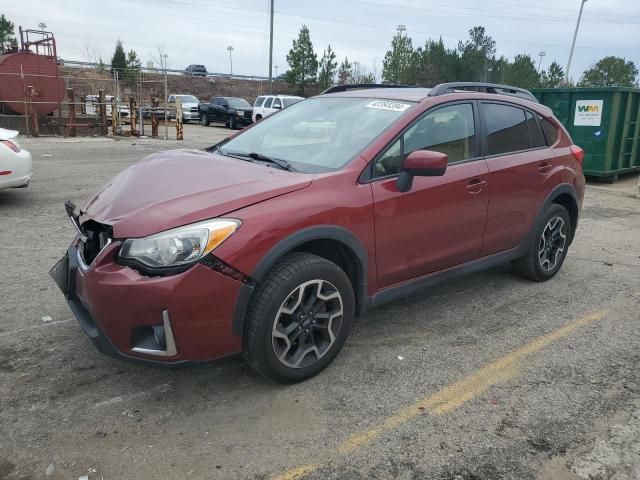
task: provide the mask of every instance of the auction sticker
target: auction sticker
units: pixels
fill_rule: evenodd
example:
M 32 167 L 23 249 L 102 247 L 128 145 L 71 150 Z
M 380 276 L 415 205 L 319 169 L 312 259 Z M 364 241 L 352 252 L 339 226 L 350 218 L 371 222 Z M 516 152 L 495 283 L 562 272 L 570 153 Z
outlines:
M 411 104 L 402 103 L 394 101 L 384 100 L 375 100 L 366 105 L 367 108 L 381 109 L 400 112 L 404 111 L 409 108 Z

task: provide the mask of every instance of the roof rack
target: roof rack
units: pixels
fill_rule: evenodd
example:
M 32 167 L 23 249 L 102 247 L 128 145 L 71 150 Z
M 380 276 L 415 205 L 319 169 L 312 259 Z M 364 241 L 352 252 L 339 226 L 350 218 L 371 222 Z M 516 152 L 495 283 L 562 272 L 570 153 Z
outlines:
M 344 92 L 350 90 L 366 89 L 381 88 L 415 88 L 407 85 L 393 84 L 364 83 L 359 84 L 355 84 L 335 85 L 328 88 L 321 93 L 321 95 L 326 94 L 340 92 Z
M 511 86 L 498 84 L 478 82 L 453 82 L 440 84 L 435 87 L 429 92 L 429 96 L 436 96 L 463 91 L 472 91 L 511 96 L 517 97 L 539 103 L 536 97 L 528 90 L 522 88 Z

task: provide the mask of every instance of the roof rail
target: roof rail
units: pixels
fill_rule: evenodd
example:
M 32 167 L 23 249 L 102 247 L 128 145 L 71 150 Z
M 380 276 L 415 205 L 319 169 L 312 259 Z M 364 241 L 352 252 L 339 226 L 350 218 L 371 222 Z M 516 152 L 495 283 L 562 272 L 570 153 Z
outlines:
M 366 89 L 383 88 L 415 88 L 406 85 L 394 84 L 363 83 L 359 84 L 355 84 L 335 85 L 328 88 L 321 93 L 321 95 L 326 94 L 340 92 L 344 92 L 350 90 Z
M 517 97 L 539 103 L 536 97 L 528 90 L 522 88 L 499 84 L 476 82 L 453 82 L 440 84 L 435 87 L 430 91 L 429 96 L 436 96 L 463 91 L 472 91 L 511 96 Z

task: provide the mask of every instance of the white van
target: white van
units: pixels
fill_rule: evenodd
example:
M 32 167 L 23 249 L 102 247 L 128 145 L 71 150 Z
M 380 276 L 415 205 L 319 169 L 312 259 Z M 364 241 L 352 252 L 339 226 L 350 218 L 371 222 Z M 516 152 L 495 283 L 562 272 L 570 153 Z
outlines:
M 273 113 L 296 103 L 304 99 L 303 97 L 283 95 L 268 95 L 256 97 L 253 107 L 253 122 L 256 122 L 268 116 Z

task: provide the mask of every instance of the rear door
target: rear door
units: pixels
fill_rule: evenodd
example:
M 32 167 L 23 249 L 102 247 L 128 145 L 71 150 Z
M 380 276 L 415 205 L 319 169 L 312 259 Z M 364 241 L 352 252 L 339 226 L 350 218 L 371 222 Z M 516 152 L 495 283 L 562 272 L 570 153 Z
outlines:
M 549 178 L 554 168 L 554 162 L 549 156 L 549 152 L 539 122 L 537 114 L 517 105 L 504 102 L 480 102 L 481 114 L 485 136 L 486 161 L 489 171 L 489 204 L 482 253 L 488 255 L 514 248 L 522 242 L 529 231 L 541 205 L 549 190 Z
M 415 122 L 374 160 L 372 187 L 374 202 L 376 257 L 379 286 L 384 287 L 473 260 L 480 254 L 488 200 L 488 169 L 481 155 L 476 126 L 478 119 L 476 102 L 470 101 L 444 104 L 428 111 Z M 443 177 L 415 177 L 409 192 L 400 192 L 396 185 L 397 176 L 406 155 L 419 149 L 439 151 L 448 155 L 449 165 Z

